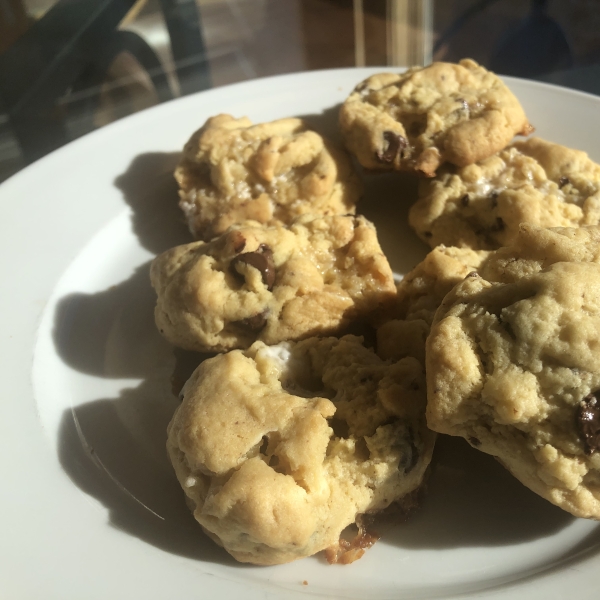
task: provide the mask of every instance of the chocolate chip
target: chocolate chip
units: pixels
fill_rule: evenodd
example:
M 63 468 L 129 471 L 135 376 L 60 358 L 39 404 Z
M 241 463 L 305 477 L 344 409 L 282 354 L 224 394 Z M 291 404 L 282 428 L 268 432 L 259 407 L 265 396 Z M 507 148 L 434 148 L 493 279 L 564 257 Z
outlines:
M 587 396 L 581 401 L 576 410 L 576 424 L 580 438 L 583 440 L 586 454 L 590 455 L 600 449 L 600 407 L 597 396 L 600 392 L 598 391 Z
M 477 447 L 481 445 L 481 441 L 477 438 L 473 436 L 469 436 L 468 438 L 468 442 L 473 446 L 475 446 Z
M 232 322 L 232 324 L 240 326 L 253 332 L 257 332 L 261 330 L 266 325 L 267 321 L 268 311 L 266 310 L 262 312 L 250 317 L 237 321 Z
M 433 234 L 432 233 L 432 232 L 427 231 L 422 234 L 427 238 L 431 238 Z
M 247 264 L 257 269 L 261 272 L 262 280 L 269 290 L 273 288 L 276 274 L 273 259 L 273 253 L 267 244 L 261 244 L 257 251 L 240 254 L 232 259 L 230 264 L 230 268 L 233 273 L 239 275 L 237 268 L 238 264 Z
M 470 201 L 470 197 L 469 194 L 465 194 L 460 200 L 461 204 L 465 207 L 469 205 Z
M 570 183 L 570 179 L 568 177 L 564 176 L 561 176 L 558 182 L 559 187 L 561 188 Z
M 384 144 L 384 148 L 382 152 L 377 152 L 376 155 L 377 159 L 381 162 L 388 163 L 392 163 L 395 159 L 399 151 L 407 147 L 408 145 L 408 140 L 404 137 L 391 131 L 385 131 L 383 134 Z
M 497 199 L 499 195 L 500 194 L 496 191 L 493 191 L 490 195 L 489 197 L 491 201 L 492 207 L 492 209 L 497 207 Z

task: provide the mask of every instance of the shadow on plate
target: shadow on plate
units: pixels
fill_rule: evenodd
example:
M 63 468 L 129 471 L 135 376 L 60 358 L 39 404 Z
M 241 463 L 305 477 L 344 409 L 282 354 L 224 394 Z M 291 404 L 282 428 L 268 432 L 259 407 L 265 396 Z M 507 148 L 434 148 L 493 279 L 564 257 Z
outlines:
M 184 495 L 166 456 L 165 443 L 167 426 L 177 401 L 171 397 L 168 402 L 152 380 L 146 380 L 136 388 L 123 390 L 120 397 L 93 401 L 64 412 L 59 437 L 59 460 L 70 478 L 82 491 L 100 501 L 108 511 L 110 525 L 136 537 L 167 552 L 203 561 L 232 565 L 237 563 L 221 548 L 205 536 L 185 504 Z
M 436 445 L 434 461 L 421 508 L 406 523 L 392 527 L 383 537 L 384 542 L 406 548 L 450 548 L 464 546 L 491 546 L 517 544 L 552 535 L 571 523 L 576 518 L 543 499 L 524 486 L 492 457 L 470 447 L 463 439 L 440 435 Z
M 141 154 L 133 159 L 126 172 L 116 178 L 114 184 L 122 193 L 125 201 L 133 210 L 132 222 L 134 231 L 143 247 L 157 254 L 177 245 L 193 241 L 178 203 L 178 189 L 173 172 L 181 157 L 181 153 L 157 153 Z

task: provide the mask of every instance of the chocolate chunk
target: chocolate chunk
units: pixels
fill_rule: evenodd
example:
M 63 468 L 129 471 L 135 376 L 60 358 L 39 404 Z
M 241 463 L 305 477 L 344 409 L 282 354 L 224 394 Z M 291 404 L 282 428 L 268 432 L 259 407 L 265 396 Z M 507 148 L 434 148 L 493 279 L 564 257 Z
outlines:
M 570 183 L 570 179 L 568 177 L 564 176 L 561 176 L 558 182 L 559 187 L 561 188 Z
M 250 317 L 237 321 L 231 323 L 240 326 L 253 332 L 257 332 L 261 330 L 266 325 L 267 321 L 268 311 L 266 310 L 251 317 Z
M 399 151 L 407 147 L 408 145 L 408 140 L 404 137 L 391 131 L 386 131 L 383 133 L 384 143 L 384 148 L 382 152 L 377 152 L 376 156 L 379 161 L 386 163 L 392 163 L 395 159 Z M 385 144 L 387 141 L 387 147 Z
M 475 446 L 477 447 L 481 445 L 481 441 L 477 438 L 473 436 L 469 436 L 468 438 L 468 442 L 473 446 Z
M 276 276 L 272 250 L 265 244 L 261 244 L 257 251 L 240 254 L 233 259 L 230 264 L 230 268 L 233 273 L 239 275 L 237 268 L 238 264 L 246 264 L 258 269 L 261 273 L 263 282 L 269 290 L 272 290 Z
M 465 207 L 469 205 L 470 201 L 470 197 L 469 194 L 464 194 L 460 200 L 461 204 Z
M 489 196 L 491 201 L 492 207 L 492 208 L 496 208 L 497 206 L 497 199 L 499 195 L 500 194 L 496 191 L 493 191 Z
M 586 454 L 590 455 L 600 449 L 600 404 L 597 397 L 600 391 L 598 391 L 587 396 L 581 401 L 576 410 L 576 424 L 580 438 L 583 440 Z

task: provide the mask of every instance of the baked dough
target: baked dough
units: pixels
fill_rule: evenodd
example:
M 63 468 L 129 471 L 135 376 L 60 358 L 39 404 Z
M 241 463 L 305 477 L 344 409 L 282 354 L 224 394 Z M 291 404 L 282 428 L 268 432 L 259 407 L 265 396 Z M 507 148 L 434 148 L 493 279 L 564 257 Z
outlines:
M 519 102 L 501 79 L 472 60 L 464 58 L 458 64 L 435 62 L 426 67 L 414 67 L 403 73 L 382 73 L 370 77 L 358 85 L 342 106 L 340 113 L 340 125 L 347 148 L 365 168 L 380 170 L 409 170 L 431 177 L 440 165 L 446 162 L 459 166 L 465 166 L 486 158 L 503 149 L 516 134 L 528 135 L 532 129 Z
M 428 424 L 435 431 L 464 437 L 474 447 L 493 455 L 523 483 L 533 491 L 576 516 L 600 520 L 600 227 L 550 230 L 523 224 L 514 246 L 504 248 L 491 255 L 479 272 L 467 277 L 447 295 L 436 316 L 427 344 Z
M 298 216 L 310 213 L 317 215 L 354 214 L 355 205 L 362 193 L 362 185 L 354 171 L 347 155 L 317 133 L 308 129 L 301 119 L 289 118 L 255 125 L 247 118 L 236 119 L 223 113 L 207 120 L 203 127 L 194 133 L 185 146 L 182 159 L 174 174 L 180 188 L 180 204 L 193 236 L 207 241 L 224 232 L 229 227 L 249 219 L 268 225 L 289 223 Z
M 361 344 L 361 338 L 346 336 L 342 338 L 312 338 L 299 342 L 268 346 L 258 341 L 245 351 L 235 350 L 203 362 L 183 387 L 183 400 L 168 428 L 168 453 L 195 517 L 206 533 L 239 561 L 265 565 L 284 563 L 339 546 L 341 532 L 364 514 L 378 512 L 410 495 L 420 486 L 431 457 L 435 435 L 425 427 L 425 384 L 422 365 L 413 359 L 385 362 Z
M 442 244 L 481 249 L 494 249 L 514 243 L 520 224 L 524 222 L 544 227 L 574 227 L 600 224 L 600 166 L 589 159 L 586 153 L 536 138 L 530 138 L 513 144 L 496 155 L 476 164 L 461 168 L 444 167 L 434 180 L 420 182 L 419 199 L 411 208 L 409 215 L 410 224 L 421 238 L 433 247 Z
M 356 320 L 370 320 L 374 325 L 395 297 L 396 290 L 390 266 L 379 245 L 374 226 L 363 217 L 343 216 L 319 217 L 301 217 L 288 227 L 277 225 L 265 227 L 253 221 L 236 227 L 209 243 L 198 242 L 173 248 L 154 259 L 151 270 L 151 279 L 158 296 L 155 317 L 159 330 L 174 345 L 190 350 L 210 352 L 249 347 L 256 339 L 271 344 L 318 335 L 338 334 Z

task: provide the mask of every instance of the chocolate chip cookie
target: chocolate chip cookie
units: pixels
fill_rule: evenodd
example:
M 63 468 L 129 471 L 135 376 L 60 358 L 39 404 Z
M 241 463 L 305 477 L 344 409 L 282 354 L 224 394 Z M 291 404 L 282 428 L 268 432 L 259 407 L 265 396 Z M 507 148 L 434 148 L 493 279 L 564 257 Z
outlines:
M 464 437 L 472 446 L 494 456 L 523 483 L 533 491 L 576 516 L 600 520 L 600 227 L 545 229 L 523 224 L 514 246 L 502 249 L 491 255 L 479 272 L 467 277 L 447 295 L 438 311 L 427 342 L 428 425 L 435 431 Z
M 468 274 L 481 268 L 490 252 L 451 247 L 439 246 L 430 252 L 423 260 L 397 284 L 398 293 L 392 314 L 394 318 L 386 322 L 377 329 L 377 352 L 381 357 L 399 359 L 409 355 L 416 358 L 425 365 L 425 342 L 436 312 L 447 293 Z
M 340 127 L 347 147 L 363 166 L 370 169 L 415 171 L 429 177 L 433 176 L 440 165 L 446 162 L 462 167 L 484 159 L 503 149 L 516 134 L 527 135 L 532 129 L 518 100 L 499 78 L 472 60 L 466 59 L 456 64 L 436 62 L 426 67 L 414 67 L 403 73 L 383 73 L 372 76 L 358 85 L 343 105 L 340 112 Z
M 183 387 L 183 401 L 168 427 L 168 453 L 195 517 L 206 533 L 239 561 L 265 565 L 284 563 L 329 549 L 328 556 L 339 556 L 341 531 L 367 514 L 373 514 L 409 497 L 421 484 L 431 457 L 435 435 L 425 427 L 425 385 L 422 367 L 416 360 L 384 361 L 362 345 L 360 337 L 317 338 L 271 346 L 256 341 L 247 351 L 235 350 L 203 362 Z M 361 556 L 359 547 L 341 560 L 346 563 Z
M 209 119 L 202 128 L 195 132 L 185 146 L 182 160 L 174 174 L 180 188 L 180 205 L 186 217 L 190 230 L 196 237 L 207 241 L 220 234 L 232 225 L 250 219 L 269 225 L 279 223 L 288 224 L 295 218 L 304 214 L 329 215 L 354 213 L 356 203 L 362 192 L 361 183 L 354 171 L 347 155 L 315 132 L 308 129 L 300 119 L 291 118 L 255 125 L 247 118 L 236 119 L 229 115 L 223 114 Z
M 158 328 L 172 344 L 189 350 L 216 351 L 249 347 L 256 339 L 271 344 L 317 335 L 338 333 L 356 320 L 367 319 L 374 322 L 395 296 L 396 290 L 390 266 L 380 247 L 374 226 L 363 217 L 343 216 L 318 217 L 304 216 L 289 226 L 277 225 L 266 227 L 254 222 L 238 226 L 210 242 L 196 242 L 171 249 L 155 259 L 151 269 L 151 279 L 158 296 L 155 317 Z
M 464 167 L 443 167 L 434 180 L 421 182 L 418 201 L 410 208 L 409 223 L 424 241 L 432 246 L 443 244 L 483 249 L 494 249 L 514 242 L 520 223 L 525 222 L 544 227 L 573 227 L 600 224 L 600 166 L 592 161 L 586 153 L 536 138 L 531 138 L 513 144 L 492 157 L 478 163 Z

